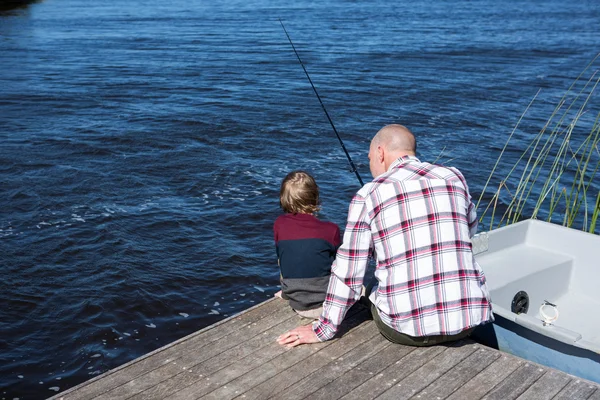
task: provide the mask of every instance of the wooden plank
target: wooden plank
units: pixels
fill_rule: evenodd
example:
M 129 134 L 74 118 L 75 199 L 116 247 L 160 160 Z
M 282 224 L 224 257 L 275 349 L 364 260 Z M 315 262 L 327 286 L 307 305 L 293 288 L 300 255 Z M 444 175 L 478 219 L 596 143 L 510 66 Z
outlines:
M 546 371 L 546 370 L 535 364 L 526 362 L 507 377 L 490 392 L 482 398 L 486 400 L 505 400 L 514 399 L 521 395 L 524 391 L 541 377 Z
M 389 399 L 395 400 L 408 399 L 417 393 L 423 391 L 424 398 L 428 398 L 431 394 L 427 393 L 423 390 L 430 384 L 460 362 L 475 352 L 478 347 L 470 342 L 466 342 L 460 341 L 449 346 L 441 353 L 437 356 L 384 392 L 378 399 L 384 400 Z
M 476 351 L 448 371 L 412 398 L 427 398 L 431 397 L 440 398 L 445 398 L 461 387 L 479 373 L 500 357 L 499 353 L 483 346 L 477 344 Z
M 563 372 L 555 370 L 549 370 L 521 395 L 516 399 L 523 400 L 536 400 L 553 399 L 562 389 L 568 385 L 572 379 L 571 377 Z
M 231 317 L 225 319 L 182 338 L 166 346 L 153 351 L 141 357 L 131 361 L 83 383 L 53 396 L 52 400 L 62 399 L 66 400 L 91 399 L 113 388 L 123 384 L 155 368 L 173 361 L 182 356 L 182 343 L 198 348 L 210 345 L 217 340 L 251 324 L 287 306 L 284 302 L 271 299 Z
M 333 400 L 338 399 L 362 384 L 374 375 L 378 374 L 387 367 L 394 364 L 408 354 L 416 349 L 416 347 L 405 346 L 394 344 L 389 344 L 391 345 L 365 360 L 359 365 L 313 393 L 306 397 L 307 400 L 314 399 L 325 399 Z
M 235 395 L 246 390 L 260 382 L 260 376 L 251 378 L 250 385 L 246 382 L 248 377 L 241 376 L 247 373 L 260 375 L 264 370 L 264 366 L 272 363 L 272 359 L 279 357 L 283 359 L 289 358 L 288 362 L 294 363 L 333 343 L 333 341 L 307 346 L 299 346 L 294 353 L 289 349 L 276 343 L 276 337 L 299 324 L 297 322 L 294 326 L 280 327 L 279 331 L 271 339 L 266 347 L 260 351 L 245 358 L 212 375 L 205 375 L 204 381 L 199 381 L 182 390 L 175 388 L 172 392 L 171 399 L 181 399 L 194 398 L 208 394 L 214 390 L 229 391 Z M 367 315 L 364 311 L 357 315 L 357 309 L 353 309 L 350 316 L 344 324 L 344 329 L 351 329 L 364 321 Z M 304 324 L 313 322 L 309 320 L 303 319 Z M 243 387 L 232 390 L 237 385 Z M 229 384 L 232 380 L 236 381 Z
M 583 399 L 587 399 L 595 393 L 597 389 L 596 385 L 584 380 L 574 379 L 561 390 L 552 400 L 562 400 Z
M 489 366 L 465 384 L 446 399 L 448 400 L 472 400 L 481 399 L 484 395 L 490 391 L 518 368 L 523 365 L 524 361 L 508 355 L 503 354 Z M 495 349 L 489 351 L 497 352 Z
M 56 395 L 52 399 L 172 399 L 259 399 L 275 397 L 281 399 L 373 399 L 429 399 L 471 400 L 478 399 L 585 399 L 600 400 L 600 389 L 596 384 L 501 353 L 466 340 L 452 345 L 417 348 L 390 344 L 379 334 L 375 324 L 366 317 L 367 313 L 361 306 L 351 309 L 342 327 L 345 334 L 331 341 L 290 349 L 278 345 L 275 340 L 278 335 L 294 327 L 312 321 L 299 318 L 282 300 L 269 300 L 242 313 L 199 331 L 71 389 Z
M 430 346 L 432 347 L 417 348 L 395 363 L 389 366 L 378 374 L 372 374 L 371 378 L 341 398 L 347 400 L 355 399 L 360 400 L 365 399 L 373 399 L 399 381 L 445 350 L 445 347 L 439 346 Z
M 331 382 L 335 379 L 381 351 L 390 347 L 391 343 L 380 335 L 376 335 L 368 341 L 361 344 L 342 356 L 332 361 L 321 368 L 315 371 L 296 383 L 290 386 L 273 397 L 273 399 L 292 400 L 300 400 Z M 330 393 L 321 398 L 331 399 Z
M 181 342 L 178 351 L 178 357 L 167 362 L 119 385 L 114 385 L 109 379 L 105 382 L 111 389 L 93 398 L 98 399 L 125 399 L 143 391 L 161 382 L 172 378 L 192 368 L 199 363 L 212 358 L 230 348 L 238 346 L 248 337 L 252 337 L 278 324 L 295 316 L 287 307 L 279 307 L 273 310 L 266 316 L 258 321 L 255 320 L 235 331 L 212 342 L 208 345 L 199 347 L 192 346 L 190 342 Z
M 287 351 L 280 356 L 262 365 L 259 370 L 254 370 L 228 385 L 227 390 L 220 390 L 212 393 L 205 398 L 231 398 L 232 394 L 238 395 L 246 400 L 255 399 L 265 399 L 282 391 L 333 360 L 345 354 L 362 343 L 379 334 L 377 329 L 371 321 L 363 322 L 367 316 L 366 312 L 358 315 L 355 323 L 362 323 L 358 327 L 337 339 L 330 341 L 330 345 L 323 348 L 314 348 L 329 342 L 306 346 L 301 346 Z
M 300 318 L 287 308 L 281 308 L 270 315 L 214 342 L 210 346 L 197 349 L 183 343 L 185 354 L 176 360 L 155 369 L 101 395 L 97 399 L 117 400 L 130 398 L 136 395 L 143 399 L 156 398 L 154 393 L 160 393 L 159 398 L 175 390 L 179 390 L 202 378 L 198 376 L 211 373 L 228 365 L 240 358 L 252 353 L 262 346 L 266 345 L 266 340 L 275 340 L 270 336 L 265 338 L 266 333 L 271 330 L 278 332 L 282 323 L 287 327 L 291 328 L 298 325 Z
M 238 346 L 193 367 L 188 372 L 158 384 L 145 391 L 133 396 L 130 400 L 145 399 L 162 399 L 166 398 L 179 399 L 196 398 L 215 390 L 241 375 L 261 366 L 261 363 L 285 351 L 285 348 L 276 344 L 276 339 L 280 334 L 297 326 L 301 320 L 295 316 L 282 323 L 242 343 Z M 304 320 L 305 325 L 311 321 Z

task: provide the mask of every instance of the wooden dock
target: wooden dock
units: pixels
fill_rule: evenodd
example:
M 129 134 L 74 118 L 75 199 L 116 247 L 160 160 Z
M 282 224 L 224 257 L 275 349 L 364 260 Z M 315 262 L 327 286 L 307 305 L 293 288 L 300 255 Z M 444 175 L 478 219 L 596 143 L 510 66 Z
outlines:
M 480 399 L 580 399 L 600 400 L 600 385 L 505 354 L 468 340 L 445 346 L 414 348 L 388 343 L 378 332 L 367 311 L 359 306 L 353 308 L 346 319 L 341 336 L 331 341 L 289 349 L 275 343 L 277 336 L 296 326 L 311 322 L 299 317 L 281 299 L 271 299 L 236 316 L 215 324 L 57 395 L 51 399 L 248 399 L 453 399 L 457 400 Z

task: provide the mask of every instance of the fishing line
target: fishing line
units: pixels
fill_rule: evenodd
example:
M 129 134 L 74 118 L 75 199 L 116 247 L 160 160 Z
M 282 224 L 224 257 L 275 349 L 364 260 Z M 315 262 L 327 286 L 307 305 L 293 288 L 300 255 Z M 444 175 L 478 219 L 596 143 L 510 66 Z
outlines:
M 361 186 L 365 185 L 364 184 L 358 172 L 356 167 L 351 158 L 334 124 L 327 111 L 325 106 L 320 97 L 308 73 L 306 68 L 299 55 L 281 19 L 278 19 L 291 45 L 294 52 L 297 57 L 299 62 L 303 69 L 318 100 L 331 126 L 339 141 L 341 146 L 345 153 L 351 167 L 351 172 L 354 172 L 359 181 Z

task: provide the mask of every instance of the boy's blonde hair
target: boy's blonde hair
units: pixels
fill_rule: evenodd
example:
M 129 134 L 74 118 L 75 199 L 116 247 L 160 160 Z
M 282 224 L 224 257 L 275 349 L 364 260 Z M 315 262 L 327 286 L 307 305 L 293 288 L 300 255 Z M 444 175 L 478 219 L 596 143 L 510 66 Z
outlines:
M 305 171 L 292 171 L 284 178 L 281 184 L 280 195 L 280 205 L 284 212 L 289 213 L 313 214 L 320 210 L 319 197 L 319 189 L 313 177 Z

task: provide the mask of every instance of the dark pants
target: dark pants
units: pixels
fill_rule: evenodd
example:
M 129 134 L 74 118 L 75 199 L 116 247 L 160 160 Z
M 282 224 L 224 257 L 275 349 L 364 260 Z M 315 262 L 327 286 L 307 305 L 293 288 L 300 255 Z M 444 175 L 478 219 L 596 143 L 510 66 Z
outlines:
M 470 335 L 475 328 L 471 328 L 454 335 L 437 335 L 422 337 L 415 337 L 404 334 L 397 331 L 387 325 L 382 321 L 374 304 L 371 303 L 371 311 L 373 319 L 381 334 L 390 342 L 403 345 L 420 347 L 436 345 L 447 342 L 456 341 L 465 338 Z

